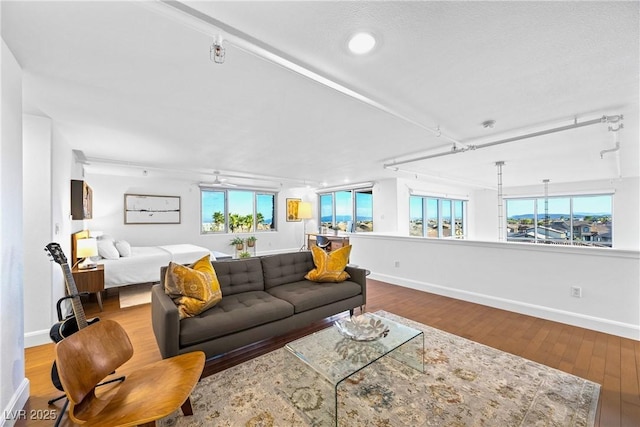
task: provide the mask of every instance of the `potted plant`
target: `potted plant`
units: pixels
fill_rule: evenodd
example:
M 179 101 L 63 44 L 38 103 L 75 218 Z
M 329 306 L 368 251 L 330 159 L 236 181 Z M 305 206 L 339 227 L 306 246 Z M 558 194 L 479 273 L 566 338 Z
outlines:
M 243 259 L 246 258 L 250 258 L 251 256 L 251 254 L 249 252 L 245 251 L 241 252 L 240 251 L 239 258 Z
M 235 246 L 237 250 L 241 251 L 242 250 L 244 249 L 244 240 L 240 237 L 235 237 L 235 238 L 231 240 L 230 245 Z
M 246 239 L 247 247 L 254 247 L 257 239 L 255 236 L 250 236 Z
M 329 229 L 333 230 L 333 234 L 337 236 L 340 229 L 338 225 L 336 224 L 337 225 L 333 225 L 329 226 Z

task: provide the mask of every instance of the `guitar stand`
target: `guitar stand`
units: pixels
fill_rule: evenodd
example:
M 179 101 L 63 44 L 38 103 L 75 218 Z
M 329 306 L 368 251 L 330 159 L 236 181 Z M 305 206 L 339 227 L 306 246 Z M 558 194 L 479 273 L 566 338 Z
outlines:
M 67 399 L 61 409 L 57 417 L 55 422 L 54 427 L 59 427 L 63 415 L 66 411 L 70 400 Z M 116 382 L 121 382 L 125 380 L 126 376 L 120 376 L 122 377 L 115 378 L 101 383 L 97 385 L 97 387 L 109 384 Z M 66 394 L 62 395 L 48 401 L 48 405 L 51 405 L 55 402 L 61 399 L 66 398 Z

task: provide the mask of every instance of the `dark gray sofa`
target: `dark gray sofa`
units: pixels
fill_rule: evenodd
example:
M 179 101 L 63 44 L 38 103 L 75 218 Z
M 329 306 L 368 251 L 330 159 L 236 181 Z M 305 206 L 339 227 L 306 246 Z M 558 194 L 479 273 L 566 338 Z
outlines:
M 211 261 L 221 286 L 223 298 L 217 305 L 195 317 L 179 320 L 177 307 L 168 295 L 164 294 L 164 280 L 166 267 L 161 268 L 161 283 L 152 287 L 152 323 L 155 336 L 163 358 L 198 350 L 205 352 L 208 359 L 261 340 L 281 335 L 325 318 L 348 310 L 353 314 L 354 308 L 363 307 L 366 302 L 366 270 L 348 266 L 346 270 L 352 278 L 340 283 L 319 283 L 307 281 L 304 277 L 314 266 L 311 252 L 305 251 L 233 260 Z

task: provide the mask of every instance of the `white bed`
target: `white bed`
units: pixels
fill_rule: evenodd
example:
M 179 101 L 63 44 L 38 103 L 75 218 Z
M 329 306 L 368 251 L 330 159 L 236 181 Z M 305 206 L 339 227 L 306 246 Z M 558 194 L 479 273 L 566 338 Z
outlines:
M 160 282 L 160 267 L 168 265 L 171 261 L 181 264 L 187 264 L 192 263 L 210 253 L 212 261 L 216 257 L 206 248 L 188 244 L 173 245 L 142 247 L 131 247 L 131 255 L 127 257 L 121 257 L 117 259 L 101 259 L 96 262 L 104 265 L 105 279 L 105 289 L 139 283 Z
M 209 253 L 212 260 L 229 257 L 228 255 L 216 252 L 212 252 L 206 248 L 190 244 L 176 244 L 160 246 L 130 246 L 130 256 L 121 256 L 114 259 L 100 259 L 95 262 L 104 265 L 105 289 L 140 283 L 160 282 L 160 267 L 168 265 L 171 261 L 181 264 L 191 264 Z M 72 258 L 74 265 L 77 261 L 76 248 L 77 239 L 86 238 L 89 234 L 87 230 L 72 234 Z

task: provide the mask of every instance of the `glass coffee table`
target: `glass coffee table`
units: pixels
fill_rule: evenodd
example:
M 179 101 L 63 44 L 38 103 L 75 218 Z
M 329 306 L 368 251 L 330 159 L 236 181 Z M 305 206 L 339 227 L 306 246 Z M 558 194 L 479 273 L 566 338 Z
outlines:
M 287 344 L 284 353 L 283 377 L 279 389 L 280 393 L 292 403 L 295 408 L 307 418 L 311 425 L 338 425 L 338 388 L 345 380 L 383 357 L 389 356 L 419 371 L 424 373 L 424 335 L 422 331 L 406 326 L 384 317 L 365 312 L 366 319 L 380 320 L 389 331 L 386 335 L 372 341 L 359 341 L 342 335 L 335 326 L 320 331 Z

